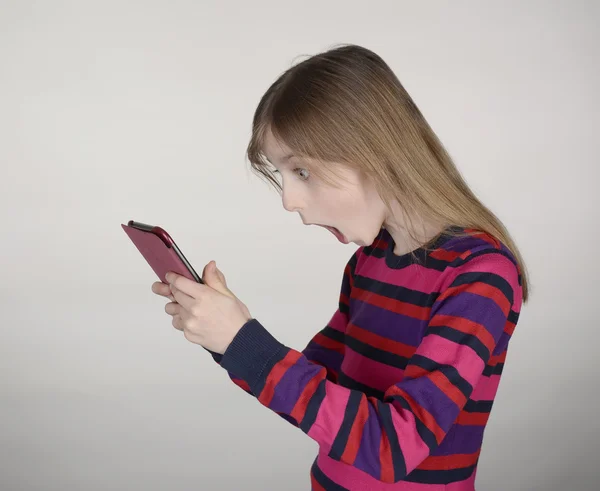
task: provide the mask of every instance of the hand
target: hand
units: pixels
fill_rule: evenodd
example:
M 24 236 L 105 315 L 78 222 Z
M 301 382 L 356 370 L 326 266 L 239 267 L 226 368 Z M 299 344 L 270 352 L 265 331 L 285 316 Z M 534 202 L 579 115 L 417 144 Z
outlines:
M 157 294 L 168 298 L 172 301 L 166 304 L 165 310 L 168 314 L 173 316 L 172 326 L 183 332 L 186 339 L 191 342 L 200 345 L 213 352 L 223 354 L 235 336 L 244 324 L 252 318 L 248 309 L 228 288 L 223 274 L 216 267 L 216 263 L 212 261 L 204 267 L 202 278 L 204 285 L 172 272 L 168 273 L 167 278 L 168 284 L 156 281 L 152 286 L 152 291 Z

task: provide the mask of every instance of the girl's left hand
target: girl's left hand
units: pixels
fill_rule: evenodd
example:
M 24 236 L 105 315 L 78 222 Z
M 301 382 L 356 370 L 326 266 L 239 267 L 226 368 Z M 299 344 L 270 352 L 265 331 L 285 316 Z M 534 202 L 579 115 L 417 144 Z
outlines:
M 175 300 L 165 305 L 165 311 L 173 317 L 172 326 L 183 332 L 186 339 L 191 342 L 202 346 L 208 350 L 216 353 L 223 354 L 233 339 L 245 323 L 252 318 L 248 308 L 228 289 L 224 276 L 216 267 L 216 263 L 212 261 L 205 266 L 202 279 L 206 284 L 201 284 L 169 271 L 167 275 L 168 286 L 161 282 L 155 282 L 152 286 L 153 292 Z

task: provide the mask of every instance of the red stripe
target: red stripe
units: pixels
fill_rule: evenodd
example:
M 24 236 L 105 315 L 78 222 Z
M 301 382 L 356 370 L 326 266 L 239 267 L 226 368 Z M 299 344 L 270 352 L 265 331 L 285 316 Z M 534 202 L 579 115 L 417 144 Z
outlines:
M 412 357 L 416 350 L 416 347 L 410 346 L 405 344 L 374 333 L 356 326 L 355 324 L 349 323 L 347 329 L 347 334 L 364 343 L 376 348 L 408 358 Z
M 457 420 L 457 424 L 467 426 L 484 426 L 486 425 L 490 415 L 489 413 L 477 413 L 461 412 Z
M 341 292 L 339 297 L 342 302 L 343 303 L 347 306 L 349 306 L 349 300 L 348 296 L 344 293 Z
M 438 297 L 437 302 L 444 300 L 449 297 L 454 296 L 466 291 L 491 299 L 498 305 L 506 316 L 509 314 L 511 305 L 509 301 L 499 289 L 486 283 L 480 282 L 474 282 L 463 285 L 448 288 Z
M 466 403 L 466 399 L 463 393 L 454 385 L 450 381 L 441 371 L 429 371 L 421 367 L 413 365 L 408 365 L 405 373 L 405 377 L 416 378 L 426 376 L 448 397 L 461 409 Z
M 504 331 L 510 336 L 513 334 L 516 326 L 516 324 L 509 321 L 507 321 Z
M 449 251 L 444 249 L 438 249 L 431 252 L 430 255 L 433 259 L 451 262 L 455 260 L 463 254 L 462 252 L 453 251 Z
M 342 455 L 341 460 L 346 463 L 353 464 L 357 456 L 365 425 L 369 415 L 368 405 L 366 397 L 363 396 L 360 401 L 358 410 L 351 429 L 346 446 Z
M 460 408 L 464 407 L 467 401 L 465 395 L 447 378 L 445 374 L 440 371 L 434 371 L 428 375 L 428 378 L 449 398 Z
M 437 423 L 433 415 L 420 405 L 416 403 L 410 395 L 397 386 L 391 386 L 385 393 L 385 398 L 397 395 L 403 397 L 407 402 L 412 410 L 413 414 L 435 435 L 438 444 L 441 442 L 445 435 L 445 433 Z
M 479 230 L 473 229 L 465 229 L 465 232 L 470 233 L 473 237 L 484 241 L 494 246 L 495 248 L 500 249 L 501 247 L 500 242 L 491 235 L 485 232 Z
M 457 454 L 445 456 L 431 456 L 425 459 L 421 464 L 417 466 L 417 469 L 422 470 L 444 470 L 468 467 L 476 464 L 478 456 L 480 455 L 480 451 L 470 454 Z
M 318 372 L 305 386 L 297 400 L 290 414 L 295 420 L 299 422 L 303 419 L 309 402 L 321 381 L 325 379 L 325 369 Z
M 392 459 L 391 446 L 388 439 L 386 433 L 382 430 L 381 435 L 379 454 L 379 458 L 381 471 L 380 476 L 380 480 L 384 482 L 390 483 L 394 482 L 393 460 Z M 375 407 L 379 415 L 380 415 L 379 411 L 375 404 Z
M 342 354 L 344 353 L 344 343 L 332 339 L 326 336 L 319 332 L 315 336 L 313 339 L 314 342 L 321 346 L 330 350 L 335 351 Z
M 370 291 L 355 287 L 352 291 L 352 298 L 366 302 L 372 305 L 377 306 L 392 312 L 409 316 L 422 320 L 428 320 L 430 315 L 431 307 L 422 307 L 383 296 Z
M 258 397 L 259 402 L 268 407 L 270 404 L 274 394 L 275 388 L 287 370 L 303 355 L 299 352 L 294 350 L 289 350 L 285 357 L 281 361 L 276 364 L 268 375 L 263 389 Z
M 321 485 L 320 485 L 316 479 L 316 478 L 312 472 L 311 472 L 310 476 L 311 482 L 311 490 L 318 491 L 328 491 Z
M 506 359 L 507 354 L 507 350 L 504 350 L 501 354 L 492 356 L 487 364 L 495 366 L 499 363 L 504 363 Z
M 465 318 L 449 315 L 435 315 L 429 323 L 430 326 L 447 326 L 461 332 L 475 336 L 491 353 L 496 345 L 493 337 L 486 328 L 482 325 Z
M 246 382 L 242 379 L 231 377 L 232 381 L 237 385 L 243 389 L 250 392 L 251 391 L 249 386 L 247 382 Z
M 344 275 L 349 283 L 351 289 L 353 288 L 354 284 L 353 275 L 352 277 L 351 271 L 350 264 L 346 264 L 345 268 L 344 269 Z

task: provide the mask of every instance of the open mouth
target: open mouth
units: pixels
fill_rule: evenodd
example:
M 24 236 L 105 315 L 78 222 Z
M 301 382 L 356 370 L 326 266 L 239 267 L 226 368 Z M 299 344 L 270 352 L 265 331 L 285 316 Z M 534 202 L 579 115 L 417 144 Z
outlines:
M 345 244 L 349 244 L 349 241 L 337 228 L 329 226 L 317 224 L 318 225 L 322 227 L 327 229 L 334 234 L 339 241 Z

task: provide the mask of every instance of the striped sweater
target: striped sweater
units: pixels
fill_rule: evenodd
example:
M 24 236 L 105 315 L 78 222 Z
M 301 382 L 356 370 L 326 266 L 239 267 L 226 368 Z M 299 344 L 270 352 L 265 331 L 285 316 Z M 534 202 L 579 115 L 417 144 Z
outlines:
M 415 254 L 395 255 L 393 238 L 384 228 L 371 245 L 358 248 L 344 269 L 338 308 L 325 328 L 316 334 L 301 353 L 278 342 L 255 318 L 245 324 L 222 356 L 213 353 L 214 360 L 227 370 L 232 380 L 263 404 L 318 442 L 319 451 L 310 471 L 311 490 L 433 490 L 472 491 L 485 428 L 499 384 L 510 338 L 519 316 L 522 299 L 521 277 L 514 257 L 504 245 L 488 235 L 469 230 L 469 236 L 457 237 L 442 233 L 428 250 L 418 249 Z

